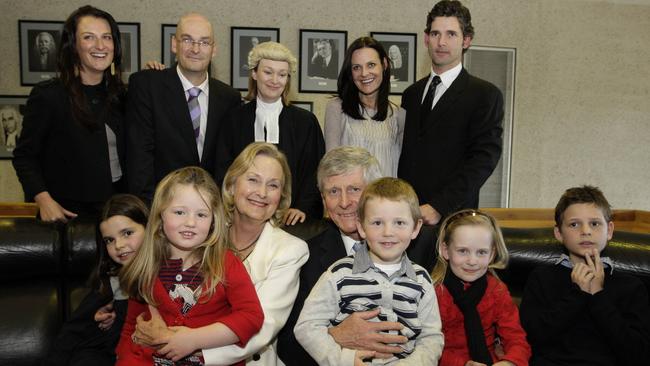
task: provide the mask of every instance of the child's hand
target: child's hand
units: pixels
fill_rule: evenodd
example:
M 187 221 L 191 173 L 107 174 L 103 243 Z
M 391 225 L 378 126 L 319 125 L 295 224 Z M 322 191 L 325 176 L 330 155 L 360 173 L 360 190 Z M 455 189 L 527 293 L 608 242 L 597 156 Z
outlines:
M 502 360 L 498 362 L 493 364 L 492 366 L 516 366 L 515 364 L 509 361 L 505 360 Z
M 587 264 L 581 263 L 576 263 L 571 273 L 571 278 L 572 282 L 576 283 L 582 291 L 586 292 L 591 294 L 591 281 L 595 278 L 594 272 Z
M 96 312 L 94 316 L 94 320 L 98 323 L 98 327 L 102 330 L 106 331 L 106 330 L 110 329 L 116 318 L 116 314 L 113 308 L 113 300 L 107 304 L 99 308 Z
M 193 330 L 190 328 L 181 326 L 177 327 L 170 327 L 174 332 L 169 339 L 167 344 L 158 350 L 157 353 L 173 361 L 177 361 L 194 352 L 197 348 L 191 336 Z
M 354 366 L 365 366 L 365 364 L 363 360 L 366 359 L 372 358 L 376 355 L 374 351 L 360 350 L 356 350 L 355 355 L 354 362 Z
M 590 292 L 592 295 L 603 290 L 604 286 L 604 279 L 605 275 L 603 266 L 598 249 L 594 248 L 591 254 L 587 254 L 586 257 L 587 266 L 588 266 L 594 275 L 594 276 L 590 284 Z M 593 254 L 593 260 L 590 258 Z

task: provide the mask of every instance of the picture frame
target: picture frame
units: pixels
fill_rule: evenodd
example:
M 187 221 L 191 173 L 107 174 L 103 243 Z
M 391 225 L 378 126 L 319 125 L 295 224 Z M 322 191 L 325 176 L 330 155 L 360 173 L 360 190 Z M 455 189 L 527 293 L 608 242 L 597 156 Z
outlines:
M 259 43 L 270 41 L 279 42 L 280 36 L 280 28 L 263 28 L 241 27 L 231 27 L 231 86 L 236 89 L 245 92 L 248 88 L 249 71 L 248 66 L 248 54 L 253 47 Z
M 417 58 L 417 33 L 371 32 L 370 36 L 376 39 L 385 49 L 391 64 L 391 79 L 390 83 L 391 89 L 390 94 L 395 95 L 401 95 L 406 88 L 415 82 Z
M 291 105 L 301 108 L 313 113 L 313 104 L 315 104 L 311 101 L 291 101 Z
M 129 75 L 140 70 L 141 61 L 140 44 L 140 23 L 119 22 L 118 26 L 120 33 L 120 38 L 122 49 L 122 77 L 124 82 L 128 82 Z
M 171 45 L 172 39 L 175 35 L 176 31 L 176 24 L 161 24 L 161 61 L 167 68 L 171 67 L 177 63 L 175 54 L 171 50 Z
M 56 75 L 57 67 L 57 48 L 60 42 L 63 25 L 62 21 L 20 20 L 18 21 L 20 72 L 21 86 L 28 86 L 34 85 L 41 81 L 48 80 Z
M 347 31 L 329 30 L 300 29 L 299 56 L 299 63 L 300 67 L 299 76 L 299 92 L 326 93 L 333 93 L 337 91 L 337 84 L 338 74 L 343 63 L 345 53 L 347 46 Z
M 510 204 L 510 189 L 514 116 L 514 108 L 516 68 L 516 48 L 473 45 L 463 54 L 463 67 L 472 75 L 494 84 L 502 93 L 504 102 L 503 137 L 502 155 L 493 172 L 481 188 L 479 194 L 479 200 L 481 207 L 500 207 L 507 208 Z
M 11 159 L 13 156 L 13 152 L 18 138 L 22 130 L 22 124 L 24 112 L 28 96 L 24 95 L 0 95 L 0 159 Z

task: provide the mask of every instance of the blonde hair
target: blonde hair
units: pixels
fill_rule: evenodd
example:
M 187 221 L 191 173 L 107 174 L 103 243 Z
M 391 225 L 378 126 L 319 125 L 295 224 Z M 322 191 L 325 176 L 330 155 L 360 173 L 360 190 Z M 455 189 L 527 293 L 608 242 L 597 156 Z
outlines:
M 248 145 L 237 157 L 233 162 L 227 171 L 224 178 L 222 188 L 222 195 L 226 219 L 230 225 L 233 221 L 233 215 L 235 208 L 235 202 L 233 192 L 236 181 L 240 177 L 252 166 L 255 158 L 260 155 L 269 157 L 277 161 L 281 167 L 283 173 L 281 198 L 278 207 L 270 220 L 273 226 L 280 226 L 284 215 L 291 205 L 291 172 L 285 155 L 273 144 L 262 142 L 255 142 Z
M 408 203 L 408 205 L 415 225 L 422 218 L 417 195 L 411 185 L 402 179 L 389 177 L 384 177 L 371 182 L 364 190 L 359 201 L 358 208 L 358 213 L 359 221 L 363 223 L 365 216 L 365 208 L 367 203 L 372 199 L 382 198 L 392 201 Z
M 289 67 L 289 72 L 288 79 L 281 97 L 283 105 L 289 105 L 288 96 L 291 84 L 291 74 L 296 73 L 297 64 L 297 60 L 295 57 L 287 47 L 277 42 L 270 41 L 261 43 L 256 46 L 249 52 L 248 57 L 249 79 L 248 93 L 244 98 L 245 100 L 252 101 L 257 97 L 258 90 L 257 85 L 257 81 L 253 79 L 252 74 L 253 71 L 257 71 L 259 64 L 262 59 L 287 62 Z
M 441 225 L 436 246 L 437 254 L 437 260 L 431 275 L 434 284 L 443 283 L 448 266 L 448 262 L 442 255 L 442 245 L 449 245 L 452 241 L 453 235 L 456 229 L 462 226 L 467 225 L 482 226 L 488 228 L 492 234 L 492 245 L 494 250 L 494 254 L 488 266 L 488 271 L 493 275 L 498 278 L 495 269 L 501 269 L 506 268 L 509 256 L 502 233 L 494 217 L 487 213 L 478 210 L 470 209 L 466 209 L 457 212 L 447 217 Z
M 123 268 L 120 274 L 122 287 L 129 296 L 146 302 L 152 305 L 157 305 L 153 295 L 153 287 L 163 261 L 168 260 L 170 244 L 164 233 L 162 214 L 164 210 L 168 208 L 179 185 L 191 186 L 197 191 L 211 211 L 212 215 L 212 221 L 211 228 L 204 243 L 195 248 L 191 254 L 200 258 L 199 271 L 203 277 L 203 282 L 196 296 L 198 299 L 205 290 L 209 299 L 213 294 L 216 287 L 224 279 L 224 259 L 228 248 L 226 223 L 224 217 L 219 189 L 208 172 L 198 167 L 185 167 L 172 172 L 165 177 L 157 186 L 146 228 L 144 241 L 136 255 L 130 263 Z

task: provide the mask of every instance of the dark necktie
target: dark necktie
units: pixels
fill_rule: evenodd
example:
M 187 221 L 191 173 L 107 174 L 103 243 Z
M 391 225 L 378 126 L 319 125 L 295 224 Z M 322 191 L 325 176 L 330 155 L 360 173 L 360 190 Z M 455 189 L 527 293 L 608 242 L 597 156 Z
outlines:
M 440 77 L 436 75 L 433 78 L 429 86 L 429 88 L 422 104 L 420 114 L 421 126 L 423 126 L 426 119 L 432 108 L 435 93 L 437 86 L 441 81 Z
M 189 97 L 187 101 L 191 119 L 194 132 L 195 139 L 198 141 L 200 130 L 200 121 L 201 111 L 200 106 L 198 100 L 198 96 L 202 90 L 198 87 L 194 87 L 188 90 Z

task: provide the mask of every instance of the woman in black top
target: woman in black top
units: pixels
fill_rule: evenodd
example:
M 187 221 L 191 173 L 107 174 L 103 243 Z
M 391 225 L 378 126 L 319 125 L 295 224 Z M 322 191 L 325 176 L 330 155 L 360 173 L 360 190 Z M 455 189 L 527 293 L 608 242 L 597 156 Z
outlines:
M 90 6 L 84 6 L 73 12 L 64 24 L 58 55 L 58 77 L 38 84 L 33 89 L 28 100 L 23 123 L 23 130 L 14 152 L 13 164 L 24 191 L 26 201 L 36 201 L 41 219 L 45 221 L 65 221 L 78 215 L 88 215 L 96 217 L 103 204 L 116 190 L 123 176 L 122 165 L 122 108 L 125 89 L 121 79 L 121 48 L 118 26 L 112 16 L 106 12 Z

